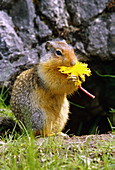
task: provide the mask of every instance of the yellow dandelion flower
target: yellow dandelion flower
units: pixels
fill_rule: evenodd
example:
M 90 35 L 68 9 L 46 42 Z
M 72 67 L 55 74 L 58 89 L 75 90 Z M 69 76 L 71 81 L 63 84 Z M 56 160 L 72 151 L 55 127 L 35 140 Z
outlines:
M 63 74 L 67 74 L 69 76 L 66 78 L 70 79 L 75 82 L 75 86 L 76 86 L 89 96 L 94 99 L 96 97 L 90 93 L 81 86 L 82 82 L 86 81 L 85 80 L 85 76 L 90 76 L 91 74 L 91 70 L 87 67 L 88 65 L 84 63 L 80 62 L 78 62 L 73 66 L 68 67 L 66 66 L 62 66 L 58 67 L 60 72 Z
M 68 79 L 73 79 L 71 80 L 75 82 L 75 86 L 80 86 L 82 83 L 83 82 L 85 81 L 85 76 L 90 76 L 91 74 L 91 70 L 87 67 L 88 65 L 84 63 L 80 62 L 75 62 L 77 63 L 73 66 L 68 67 L 66 66 L 62 66 L 58 67 L 60 72 L 63 74 L 67 74 L 68 75 Z

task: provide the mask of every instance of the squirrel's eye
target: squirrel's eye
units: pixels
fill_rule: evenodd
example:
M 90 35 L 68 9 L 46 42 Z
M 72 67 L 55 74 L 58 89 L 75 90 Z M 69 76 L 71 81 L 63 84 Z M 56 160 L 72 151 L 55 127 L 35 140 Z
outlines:
M 56 55 L 61 56 L 62 56 L 62 52 L 60 50 L 56 50 Z

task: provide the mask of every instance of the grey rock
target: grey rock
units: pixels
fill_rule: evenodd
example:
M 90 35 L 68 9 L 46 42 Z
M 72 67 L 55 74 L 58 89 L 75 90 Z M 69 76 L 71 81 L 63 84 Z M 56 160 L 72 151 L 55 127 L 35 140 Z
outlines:
M 109 21 L 109 25 L 108 23 L 109 27 L 108 25 L 109 34 L 108 37 L 109 41 L 108 46 L 110 55 L 114 57 L 115 57 L 115 21 L 114 23 L 115 18 L 115 14 L 113 12 L 110 16 Z
M 14 29 L 14 27 L 11 17 L 8 16 L 7 13 L 6 13 L 2 11 L 0 11 L 0 50 L 4 58 L 5 58 L 10 54 L 17 51 L 20 52 L 18 51 L 23 50 L 23 43 L 20 38 L 21 37 L 18 37 Z
M 0 86 L 2 86 L 5 81 L 5 85 L 8 85 L 9 80 L 12 78 L 12 75 L 20 71 L 22 66 L 26 66 L 26 68 L 29 68 L 29 66 L 35 64 L 38 60 L 38 58 L 37 49 L 32 49 L 28 47 L 29 48 L 24 48 L 24 43 L 23 43 L 21 38 L 19 37 L 14 29 L 15 26 L 14 25 L 11 18 L 4 11 L 0 11 L 0 76 Z
M 33 21 L 36 15 L 35 16 L 35 11 L 34 6 L 31 0 L 16 0 L 18 1 L 14 1 L 14 3 L 12 7 L 11 7 L 9 11 L 9 15 L 11 16 L 16 29 L 16 31 L 19 35 L 23 41 L 24 45 L 27 46 L 29 45 L 32 46 L 32 44 L 38 43 L 36 41 L 34 26 L 34 22 Z
M 51 23 L 51 25 L 56 26 L 58 28 L 67 27 L 68 25 L 68 20 L 69 16 L 67 11 L 66 8 L 65 1 L 63 0 L 42 0 L 40 1 L 39 2 L 39 10 L 42 14 L 43 15 L 47 18 L 47 22 L 51 22 L 49 24 Z
M 9 81 L 13 74 L 19 72 L 23 69 L 29 68 L 38 61 L 38 57 L 42 48 L 42 43 L 50 39 L 55 38 L 63 38 L 63 35 L 72 44 L 77 52 L 81 53 L 81 55 L 77 54 L 79 58 L 83 61 L 100 59 L 103 61 L 108 60 L 113 60 L 115 52 L 114 44 L 115 40 L 114 35 L 114 23 L 113 25 L 114 14 L 111 12 L 105 12 L 106 7 L 109 1 L 109 0 L 83 0 L 55 0 L 57 1 L 49 0 L 42 0 L 38 2 L 37 9 L 36 6 L 31 0 L 0 0 L 0 9 L 4 11 L 0 11 L 0 67 L 2 68 L 0 73 L 2 75 L 3 71 L 3 76 L 1 76 L 1 81 Z M 56 30 L 61 32 L 59 34 L 55 34 Z M 5 69 L 10 68 L 10 72 Z M 81 31 L 76 32 L 77 29 Z M 73 27 L 75 29 L 69 29 Z M 5 71 L 7 72 L 5 77 Z
M 110 0 L 89 0 L 91 1 L 87 0 L 66 0 L 67 7 L 69 12 L 71 16 L 72 22 L 76 25 L 86 24 L 95 17 L 102 13 L 106 7 L 106 6 L 109 1 Z
M 38 39 L 43 40 L 47 38 L 48 39 L 51 35 L 52 37 L 52 32 L 49 28 L 44 22 L 40 20 L 39 16 L 37 16 L 36 21 L 35 19 L 37 27 L 36 35 L 40 38 Z
M 87 59 L 88 54 L 85 49 L 84 44 L 82 42 L 78 41 L 78 43 L 77 41 L 74 47 L 75 51 L 76 51 L 76 55 L 78 58 L 78 60 L 83 61 L 88 61 L 88 57 Z
M 98 58 L 102 60 L 112 60 L 115 53 L 114 45 L 113 44 L 115 40 L 113 34 L 114 34 L 113 27 L 114 27 L 113 22 L 114 14 L 104 14 L 105 9 L 108 2 L 108 0 L 90 0 L 92 1 L 84 0 L 85 1 L 77 0 L 65 0 L 55 0 L 57 1 L 49 0 L 40 0 L 36 10 L 35 10 L 33 2 L 30 0 L 7 0 L 1 0 L 0 5 L 0 9 L 5 10 L 0 12 L 0 62 L 3 61 L 1 64 L 1 76 L 2 74 L 2 70 L 6 62 L 6 67 L 10 68 L 11 71 L 6 73 L 5 81 L 9 81 L 12 74 L 21 71 L 22 68 L 29 68 L 38 61 L 38 57 L 42 48 L 39 44 L 43 43 L 49 39 L 55 38 L 55 30 L 62 29 L 62 30 L 62 34 L 60 31 L 60 36 L 67 35 L 67 39 L 74 45 L 75 50 L 77 50 L 82 53 L 78 57 L 83 61 L 90 60 Z M 77 34 L 77 31 L 70 30 L 70 26 L 77 29 L 77 25 L 80 30 Z M 4 69 L 2 79 L 3 80 L 4 75 L 6 69 Z
M 110 38 L 112 39 L 108 38 L 113 35 L 110 34 L 112 34 L 112 30 L 110 33 L 109 28 L 109 26 L 111 30 L 112 28 L 112 24 L 110 27 L 110 18 L 109 20 L 107 16 L 102 16 L 97 18 L 92 22 L 90 22 L 90 25 L 86 31 L 87 31 L 88 35 L 88 43 L 87 48 L 88 54 L 89 52 L 91 56 L 95 56 L 100 58 L 100 59 L 104 61 L 105 60 L 112 60 L 113 58 L 113 56 L 109 54 L 112 53 L 113 53 L 113 49 L 109 45 L 111 42 L 111 45 L 113 40 L 112 37 Z
M 4 10 L 7 9 L 7 10 L 11 8 L 14 3 L 15 0 L 1 0 L 0 3 L 0 10 Z
M 15 70 L 12 66 L 10 62 L 6 60 L 0 60 L 0 84 L 3 85 L 3 84 L 7 86 L 8 84 L 8 82 L 7 82 L 11 77 L 13 74 Z
M 109 33 L 107 27 L 107 22 L 105 22 L 101 19 L 103 18 L 99 18 L 95 19 L 93 22 L 89 23 L 91 24 L 88 28 L 87 33 L 88 31 L 88 39 L 89 43 L 88 44 L 87 51 L 93 56 L 99 56 L 102 60 L 109 59 L 108 48 L 108 35 Z

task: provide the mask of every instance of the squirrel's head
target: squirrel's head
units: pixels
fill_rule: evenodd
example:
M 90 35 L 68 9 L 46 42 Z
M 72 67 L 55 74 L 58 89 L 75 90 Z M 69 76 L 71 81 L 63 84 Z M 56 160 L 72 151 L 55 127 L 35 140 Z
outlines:
M 76 64 L 77 60 L 77 58 L 72 47 L 71 46 L 67 44 L 65 40 L 59 41 L 61 40 L 55 40 L 53 41 L 47 41 L 44 45 L 43 43 L 42 53 L 40 58 L 40 62 L 38 64 L 38 73 L 44 83 L 47 88 L 47 89 L 51 89 L 52 92 L 56 94 L 64 94 L 62 93 L 71 94 L 74 90 L 75 92 L 76 88 L 75 83 L 67 78 L 69 76 L 64 74 L 63 74 L 59 71 L 59 67 L 62 66 L 66 66 L 68 67 L 73 66 Z
M 47 41 L 45 44 L 45 50 L 44 48 L 43 53 L 40 59 L 40 63 L 45 62 L 45 63 L 49 62 L 52 63 L 52 67 L 54 64 L 54 66 L 58 65 L 56 66 L 72 66 L 76 64 L 77 60 L 77 58 L 72 47 L 73 46 L 68 45 L 65 40 L 60 40 L 62 41 L 55 40 L 57 41 Z

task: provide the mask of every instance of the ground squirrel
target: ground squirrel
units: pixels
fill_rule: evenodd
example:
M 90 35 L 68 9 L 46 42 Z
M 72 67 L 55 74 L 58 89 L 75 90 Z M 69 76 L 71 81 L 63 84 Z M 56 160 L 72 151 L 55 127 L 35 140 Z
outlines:
M 12 91 L 11 102 L 11 109 L 15 115 L 17 119 L 22 121 L 28 130 L 32 129 L 36 135 L 43 135 L 48 136 L 51 134 L 61 132 L 65 125 L 68 119 L 69 109 L 69 103 L 67 99 L 67 95 L 72 93 L 77 90 L 75 85 L 73 81 L 69 80 L 66 75 L 62 74 L 58 71 L 58 66 L 68 66 L 75 65 L 77 61 L 77 58 L 72 47 L 67 44 L 65 40 L 59 41 L 50 41 L 46 42 L 42 50 L 42 54 L 40 57 L 40 61 L 32 68 L 23 72 L 18 76 L 16 80 Z

